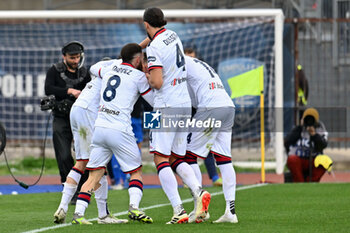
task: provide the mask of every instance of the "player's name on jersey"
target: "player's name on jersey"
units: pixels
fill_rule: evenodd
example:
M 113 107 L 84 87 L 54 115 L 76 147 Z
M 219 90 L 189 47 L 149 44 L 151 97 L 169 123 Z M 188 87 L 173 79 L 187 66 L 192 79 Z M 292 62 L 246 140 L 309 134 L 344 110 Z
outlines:
M 188 127 L 195 128 L 221 128 L 222 123 L 221 120 L 217 120 L 214 118 L 209 118 L 206 120 L 189 119 L 183 120 L 178 120 L 172 119 L 162 118 L 162 127 L 165 128 L 178 128 L 176 127 L 183 128 L 190 128 Z
M 113 70 L 119 73 L 123 73 L 129 75 L 131 74 L 132 70 L 131 69 L 123 68 L 115 66 L 114 65 Z
M 175 41 L 178 37 L 176 34 L 177 33 L 172 33 L 170 36 L 163 40 L 163 43 L 166 45 L 168 45 Z
M 107 108 L 103 105 L 99 107 L 99 112 L 102 112 L 113 115 L 119 115 L 120 113 L 121 112 L 110 109 Z

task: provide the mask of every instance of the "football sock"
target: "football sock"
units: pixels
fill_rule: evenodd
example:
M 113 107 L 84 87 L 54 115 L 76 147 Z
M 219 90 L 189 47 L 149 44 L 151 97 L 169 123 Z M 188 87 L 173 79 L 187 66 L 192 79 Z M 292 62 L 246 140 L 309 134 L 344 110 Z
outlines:
M 202 175 L 199 166 L 197 162 L 197 157 L 193 155 L 189 154 L 192 152 L 187 151 L 185 156 L 184 161 L 190 165 L 193 170 L 196 177 L 200 185 L 202 185 Z
M 139 208 L 139 204 L 142 198 L 143 192 L 143 182 L 137 179 L 132 179 L 134 180 L 130 180 L 129 185 L 128 194 L 129 192 L 129 206 L 134 209 L 138 209 Z
M 59 208 L 63 208 L 63 209 L 67 214 L 68 206 L 77 189 L 77 184 L 71 184 L 66 182 L 65 184 L 64 182 L 64 187 L 62 193 L 61 201 L 59 207 Z
M 191 168 L 192 168 L 197 179 L 200 185 L 202 185 L 202 176 L 199 165 L 197 163 L 195 164 L 190 164 Z
M 181 214 L 181 213 L 184 209 L 182 204 L 178 205 L 173 208 L 174 212 L 174 215 L 178 215 Z
M 236 184 L 236 175 L 233 167 L 232 162 L 228 163 L 227 163 L 219 165 L 218 166 L 222 175 L 223 184 L 222 188 L 223 187 L 224 196 L 226 201 L 231 200 L 235 200 Z
M 94 192 L 98 210 L 98 217 L 101 218 L 102 218 L 109 214 L 107 203 L 108 193 L 108 183 L 106 175 L 104 175 L 101 179 L 99 183 L 102 185 Z
M 199 196 L 202 189 L 200 184 L 196 177 L 193 169 L 185 162 L 181 159 L 177 159 L 176 161 L 171 164 L 172 169 L 180 176 L 183 181 L 191 190 L 194 195 L 194 199 L 195 198 Z
M 227 200 L 226 203 L 226 208 L 225 213 L 229 213 L 230 212 L 231 214 L 235 214 L 235 200 Z
M 90 203 L 91 195 L 90 193 L 82 192 L 80 192 L 78 196 L 78 199 L 76 205 L 75 212 L 73 213 L 76 213 L 82 216 L 84 216 L 86 208 L 87 208 L 89 203 Z
M 74 167 L 70 170 L 70 171 L 67 177 L 71 178 L 72 179 L 77 183 L 75 184 L 79 184 L 81 177 L 84 173 L 84 171 L 82 171 Z
M 158 175 L 161 185 L 163 190 L 167 196 L 173 207 L 174 208 L 177 206 L 182 204 L 182 203 L 177 187 L 178 186 L 177 181 L 173 172 L 170 167 L 169 162 L 162 162 L 157 165 Z
M 61 201 L 59 207 L 59 208 L 63 208 L 63 209 L 66 213 L 68 209 L 68 204 L 69 204 L 77 189 L 77 187 L 82 175 L 84 172 L 74 167 L 73 167 L 70 171 L 67 177 L 71 178 L 72 179 L 77 183 L 75 184 L 68 183 L 66 182 L 64 183 L 64 187 L 62 193 Z

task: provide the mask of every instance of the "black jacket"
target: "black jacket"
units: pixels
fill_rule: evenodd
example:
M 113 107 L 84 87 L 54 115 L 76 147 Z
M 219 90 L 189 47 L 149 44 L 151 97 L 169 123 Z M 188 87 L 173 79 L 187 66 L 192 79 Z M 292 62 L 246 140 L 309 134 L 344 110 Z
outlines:
M 318 154 L 322 154 L 324 149 L 327 147 L 327 140 L 328 134 L 322 122 L 321 121 L 317 127 L 316 125 L 316 133 L 314 136 L 310 136 L 306 130 L 305 126 L 298 126 L 294 127 L 292 131 L 289 133 L 285 139 L 284 144 L 287 154 L 295 154 L 301 157 L 308 157 L 311 150 L 312 150 L 312 156 L 316 156 Z M 302 153 L 298 154 L 298 150 L 300 151 L 309 152 L 305 154 Z
M 57 101 L 68 100 L 73 103 L 75 101 L 75 97 L 67 94 L 68 88 L 73 88 L 79 90 L 83 90 L 85 86 L 91 79 L 89 72 L 84 67 L 80 69 L 74 73 L 71 72 L 66 69 L 62 72 L 58 71 L 54 64 L 47 72 L 45 83 L 45 95 L 54 95 Z M 68 84 L 62 77 L 63 74 L 69 81 L 73 81 Z M 54 115 L 58 115 L 60 113 L 56 110 L 53 110 Z

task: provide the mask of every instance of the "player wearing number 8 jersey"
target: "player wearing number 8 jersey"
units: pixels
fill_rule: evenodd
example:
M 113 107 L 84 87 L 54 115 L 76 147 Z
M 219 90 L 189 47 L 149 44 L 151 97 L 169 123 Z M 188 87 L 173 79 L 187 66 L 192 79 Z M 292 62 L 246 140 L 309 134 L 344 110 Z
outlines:
M 186 73 L 182 42 L 176 33 L 163 27 L 166 23 L 163 13 L 159 8 L 149 8 L 145 10 L 143 18 L 145 27 L 150 41 L 146 49 L 147 55 L 148 67 L 150 74 L 148 78 L 150 84 L 155 90 L 154 109 L 165 115 L 177 114 L 176 121 L 185 121 L 189 119 L 191 115 L 191 103 L 186 84 Z M 158 171 L 158 175 L 163 189 L 171 203 L 175 214 L 169 224 L 188 222 L 188 216 L 183 207 L 177 188 L 177 181 L 171 169 L 173 169 L 183 180 L 191 190 L 197 207 L 195 211 L 196 222 L 201 222 L 206 216 L 211 197 L 209 193 L 203 190 L 198 182 L 192 169 L 183 159 L 186 153 L 186 145 L 187 131 L 175 126 L 162 131 L 156 130 L 151 130 L 150 149 L 150 153 L 154 154 L 154 161 Z
M 141 156 L 131 126 L 131 113 L 134 105 L 140 94 L 153 106 L 153 96 L 152 91 L 142 70 L 142 51 L 140 46 L 136 44 L 127 44 L 122 48 L 121 55 L 123 62 L 119 65 L 115 65 L 112 70 L 108 67 L 102 67 L 98 74 L 102 77 L 101 92 L 101 98 L 99 110 L 92 139 L 92 148 L 90 158 L 86 168 L 90 171 L 89 179 L 84 184 L 78 197 L 78 201 L 76 207 L 72 223 L 81 223 L 86 221 L 83 216 L 88 205 L 93 192 L 99 188 L 99 181 L 105 172 L 106 166 L 114 153 L 124 173 L 130 173 L 129 192 L 129 217 L 133 219 L 148 223 L 152 223 L 152 219 L 147 216 L 141 211 L 138 210 L 142 195 L 143 185 L 141 175 Z
M 94 125 L 97 115 L 100 99 L 101 79 L 95 69 L 99 67 L 111 65 L 115 63 L 121 64 L 121 60 L 115 60 L 111 61 L 102 61 L 91 67 L 90 71 L 92 79 L 84 88 L 70 110 L 70 120 L 74 143 L 76 162 L 74 166 L 69 173 L 63 188 L 60 205 L 54 215 L 54 222 L 59 224 L 65 221 L 68 205 L 77 189 L 77 185 L 81 179 L 81 175 L 85 172 L 86 166 L 89 160 L 91 139 Z M 101 186 L 95 193 L 95 197 L 97 204 L 99 218 L 97 223 L 104 224 L 114 224 L 127 222 L 125 220 L 117 219 L 110 215 L 108 210 L 106 201 L 108 194 L 108 182 L 106 176 L 103 176 L 100 182 Z

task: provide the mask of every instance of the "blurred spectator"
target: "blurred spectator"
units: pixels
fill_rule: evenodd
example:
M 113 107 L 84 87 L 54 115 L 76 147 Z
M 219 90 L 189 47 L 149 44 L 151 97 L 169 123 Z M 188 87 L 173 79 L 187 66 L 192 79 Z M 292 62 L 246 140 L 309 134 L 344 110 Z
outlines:
M 327 140 L 328 134 L 323 123 L 319 119 L 319 112 L 314 108 L 309 108 L 304 111 L 301 121 L 301 125 L 296 126 L 287 136 L 284 143 L 287 154 L 288 154 L 287 165 L 292 175 L 293 182 L 305 182 L 310 181 L 315 182 L 319 182 L 324 173 L 329 166 L 325 168 L 322 166 L 315 167 L 314 163 L 315 157 L 323 153 L 323 149 L 325 149 L 327 145 Z

